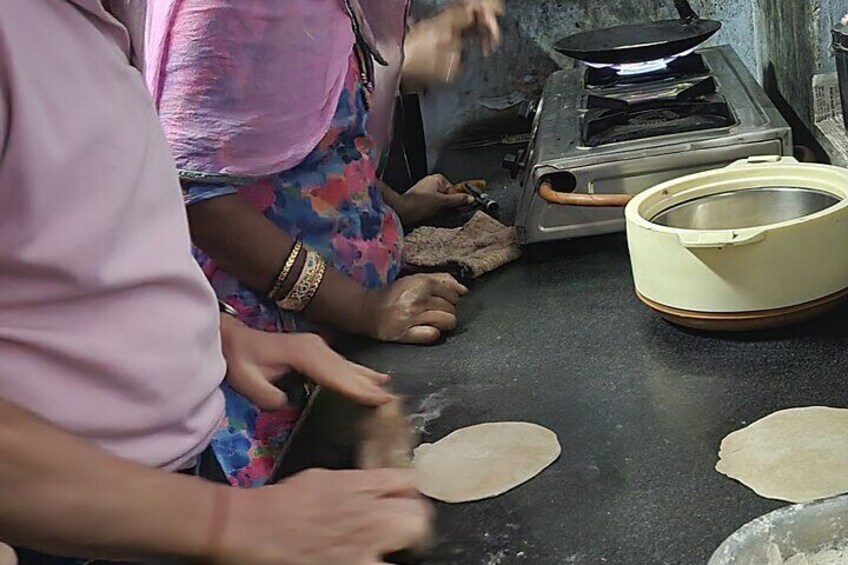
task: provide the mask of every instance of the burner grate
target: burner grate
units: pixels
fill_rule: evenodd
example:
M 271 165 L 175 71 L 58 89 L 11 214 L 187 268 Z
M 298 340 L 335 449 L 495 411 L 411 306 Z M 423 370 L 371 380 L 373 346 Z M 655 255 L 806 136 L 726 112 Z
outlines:
M 635 103 L 613 97 L 590 96 L 587 101 L 588 110 L 583 119 L 583 141 L 585 146 L 594 147 L 618 142 L 649 138 L 673 134 L 727 127 L 735 125 L 736 121 L 725 98 L 716 92 L 717 88 L 715 80 L 711 77 L 699 82 L 671 98 L 643 101 Z

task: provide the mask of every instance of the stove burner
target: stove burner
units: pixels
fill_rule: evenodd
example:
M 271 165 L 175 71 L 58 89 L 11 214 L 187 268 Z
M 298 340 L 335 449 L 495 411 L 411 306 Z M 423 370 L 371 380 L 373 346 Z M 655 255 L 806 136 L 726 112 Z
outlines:
M 654 125 L 672 121 L 680 117 L 676 112 L 670 109 L 659 109 L 657 110 L 646 110 L 643 112 L 633 115 L 629 122 L 633 125 Z
M 628 63 L 621 63 L 617 64 L 611 63 L 602 63 L 584 62 L 590 67 L 600 69 L 609 68 L 623 75 L 641 74 L 658 70 L 663 69 L 675 60 L 686 57 L 693 53 L 695 49 L 688 50 L 662 59 Z
M 709 75 L 710 72 L 701 54 L 689 53 L 665 60 L 633 65 L 607 66 L 603 67 L 591 66 L 586 70 L 586 86 L 590 89 L 609 87 L 628 86 L 671 79 L 682 79 Z
M 586 104 L 587 109 L 608 109 L 619 110 L 626 109 L 640 103 L 657 102 L 677 100 L 695 100 L 718 92 L 718 85 L 714 77 L 710 76 L 693 82 L 683 82 L 676 84 L 674 88 L 664 88 L 658 89 L 652 88 L 635 91 L 624 91 L 601 95 L 589 94 Z M 652 98 L 647 98 L 648 94 Z
M 595 147 L 611 143 L 648 138 L 671 134 L 727 127 L 736 123 L 726 99 L 717 92 L 717 85 L 714 78 L 710 77 L 696 83 L 672 98 L 663 98 L 632 103 L 620 98 L 589 95 L 587 102 L 588 110 L 583 120 L 583 139 L 585 146 Z

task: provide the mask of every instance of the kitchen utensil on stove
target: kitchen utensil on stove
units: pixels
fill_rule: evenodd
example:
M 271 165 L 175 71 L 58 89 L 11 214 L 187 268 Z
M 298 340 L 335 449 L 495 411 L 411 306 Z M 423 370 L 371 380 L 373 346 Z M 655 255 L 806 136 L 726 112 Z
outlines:
M 666 182 L 640 194 L 626 207 L 627 235 L 636 290 L 643 302 L 674 323 L 700 329 L 738 331 L 759 329 L 799 321 L 835 305 L 848 295 L 848 258 L 837 252 L 848 240 L 848 170 L 825 165 L 799 163 L 792 157 L 752 157 L 721 169 L 687 176 Z
M 707 565 L 766 565 L 772 563 L 781 563 L 800 553 L 812 557 L 821 550 L 843 548 L 848 542 L 848 496 L 841 496 L 816 502 L 791 506 L 779 509 L 754 520 L 739 529 L 726 540 L 711 557 Z
M 691 7 L 687 0 L 674 0 L 680 18 L 675 20 L 666 20 L 619 26 L 582 32 L 567 37 L 557 42 L 554 47 L 558 52 L 590 64 L 601 65 L 625 65 L 667 60 L 692 50 L 715 34 L 722 26 L 721 22 L 700 18 Z

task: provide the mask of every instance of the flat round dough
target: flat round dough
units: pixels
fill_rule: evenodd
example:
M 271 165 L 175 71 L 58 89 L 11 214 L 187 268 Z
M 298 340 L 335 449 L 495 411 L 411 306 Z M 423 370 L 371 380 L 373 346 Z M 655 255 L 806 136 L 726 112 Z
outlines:
M 823 407 L 808 407 L 779 411 L 725 437 L 721 444 L 716 470 L 750 488 L 763 497 L 796 503 L 806 502 L 838 495 L 848 492 L 848 410 Z
M 522 422 L 501 422 L 482 424 L 459 429 L 433 444 L 423 444 L 414 450 L 412 466 L 417 486 L 422 493 L 431 498 L 451 503 L 475 501 L 500 495 L 530 480 L 554 462 L 560 456 L 561 448 L 555 433 L 539 425 Z

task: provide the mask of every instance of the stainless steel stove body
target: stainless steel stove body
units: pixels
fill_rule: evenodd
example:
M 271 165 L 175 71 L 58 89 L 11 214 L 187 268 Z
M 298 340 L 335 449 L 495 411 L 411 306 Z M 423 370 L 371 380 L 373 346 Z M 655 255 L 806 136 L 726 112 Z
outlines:
M 550 77 L 536 113 L 531 142 L 525 154 L 511 161 L 514 173 L 521 175 L 523 186 L 516 222 L 520 241 L 524 244 L 551 240 L 573 238 L 623 231 L 625 226 L 623 209 L 574 206 L 549 203 L 538 194 L 542 180 L 550 181 L 557 191 L 602 195 L 611 194 L 633 195 L 672 178 L 719 167 L 753 155 L 792 155 L 791 129 L 730 46 L 701 49 L 693 55 L 704 69 L 689 78 L 660 73 L 633 81 L 613 79 L 611 85 L 590 86 L 599 70 L 584 67 L 557 72 Z M 671 133 L 661 127 L 655 134 L 653 119 L 643 117 L 620 130 L 621 135 L 605 140 L 594 135 L 590 117 L 598 113 L 590 106 L 615 107 L 622 100 L 639 103 L 656 98 L 675 99 L 692 86 L 703 91 L 704 85 L 715 92 L 707 95 L 709 100 L 722 102 L 727 122 L 722 125 L 701 125 L 702 130 Z

